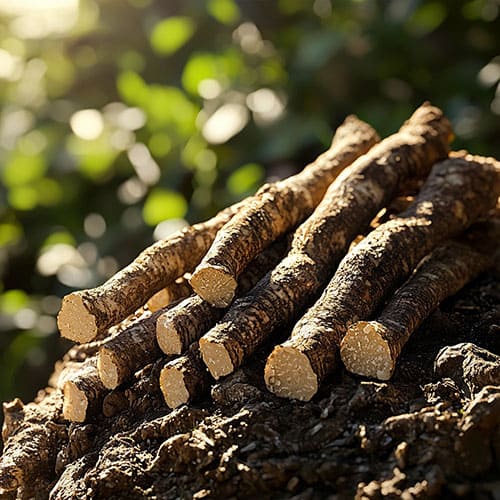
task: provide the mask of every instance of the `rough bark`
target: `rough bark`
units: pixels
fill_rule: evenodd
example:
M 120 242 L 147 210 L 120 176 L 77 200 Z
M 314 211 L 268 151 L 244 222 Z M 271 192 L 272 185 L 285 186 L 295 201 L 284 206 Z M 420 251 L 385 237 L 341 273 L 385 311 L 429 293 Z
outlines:
M 179 300 L 186 298 L 192 294 L 192 290 L 186 277 L 179 278 L 169 285 L 163 288 L 152 296 L 146 303 L 148 310 L 155 312 Z
M 214 242 L 191 278 L 191 284 L 196 293 L 216 307 L 228 307 L 234 297 L 238 278 L 250 261 L 267 246 L 309 216 L 320 201 L 330 184 L 343 169 L 371 148 L 378 140 L 378 136 L 372 127 L 351 115 L 337 130 L 329 150 L 325 152 L 298 174 L 279 182 L 263 186 L 254 197 L 232 222 L 227 223 L 215 238 Z
M 182 354 L 193 342 L 197 340 L 213 326 L 223 315 L 225 310 L 214 306 L 207 302 L 197 295 L 193 295 L 163 313 L 157 320 L 156 331 L 157 342 L 161 350 L 166 354 Z M 287 247 L 286 239 L 282 238 L 256 256 L 240 277 L 237 292 L 237 296 L 247 292 L 269 271 L 275 267 L 282 257 Z
M 172 410 L 183 404 L 191 402 L 204 393 L 210 384 L 211 378 L 206 368 L 201 359 L 197 343 L 193 343 L 190 347 L 187 353 L 165 364 L 160 374 L 159 381 L 161 390 L 166 403 Z
M 317 392 L 319 385 L 326 375 L 332 372 L 337 360 L 338 347 L 349 325 L 356 321 L 368 318 L 388 295 L 410 274 L 420 260 L 444 240 L 458 234 L 494 207 L 500 191 L 500 163 L 490 158 L 469 156 L 459 158 L 450 158 L 435 166 L 413 205 L 398 217 L 380 226 L 372 232 L 343 259 L 334 276 L 318 300 L 297 323 L 289 340 L 274 349 L 267 362 L 265 377 L 268 388 L 278 395 L 304 400 L 308 400 Z M 296 379 L 296 366 L 300 366 L 301 380 Z
M 63 415 L 65 419 L 74 422 L 85 422 L 89 417 L 101 412 L 102 403 L 106 390 L 100 379 L 97 369 L 97 359 L 93 356 L 77 366 L 70 366 L 68 374 L 61 374 L 61 382 L 63 394 Z
M 199 262 L 210 246 L 218 230 L 246 203 L 240 202 L 220 212 L 210 220 L 183 229 L 147 248 L 130 264 L 102 285 L 96 288 L 74 292 L 64 297 L 61 310 L 58 316 L 58 326 L 62 336 L 79 343 L 89 342 L 106 329 L 124 319 L 146 303 L 151 296 L 187 272 L 191 272 Z
M 47 389 L 35 402 L 24 405 L 19 399 L 3 404 L 4 420 L 2 435 L 4 446 L 3 454 L 0 460 L 0 496 L 16 490 L 19 498 L 43 498 L 52 480 L 58 449 L 66 436 L 66 426 L 62 416 L 62 395 L 60 391 L 53 389 Z
M 398 357 L 410 337 L 430 313 L 446 298 L 456 293 L 471 280 L 484 271 L 492 264 L 492 259 L 464 245 L 452 242 L 433 251 L 418 267 L 408 281 L 397 290 L 376 320 L 356 322 L 349 327 L 340 347 L 340 355 L 345 367 L 353 373 L 382 380 L 390 379 L 394 371 Z
M 161 356 L 161 352 L 156 341 L 156 320 L 170 307 L 174 307 L 177 303 L 153 313 L 147 312 L 138 320 L 122 332 L 103 343 L 99 350 L 97 358 L 97 365 L 99 376 L 104 386 L 109 389 L 114 389 L 131 377 L 133 373 Z
M 448 121 L 440 110 L 427 103 L 419 108 L 397 133 L 385 139 L 353 163 L 332 183 L 323 199 L 314 212 L 296 231 L 288 255 L 272 272 L 267 274 L 248 295 L 236 300 L 221 322 L 200 339 L 200 348 L 204 360 L 215 379 L 230 373 L 263 342 L 274 329 L 292 320 L 314 297 L 327 282 L 335 267 L 346 252 L 352 240 L 365 229 L 380 210 L 394 198 L 402 185 L 410 178 L 426 176 L 434 162 L 447 156 L 451 129 Z

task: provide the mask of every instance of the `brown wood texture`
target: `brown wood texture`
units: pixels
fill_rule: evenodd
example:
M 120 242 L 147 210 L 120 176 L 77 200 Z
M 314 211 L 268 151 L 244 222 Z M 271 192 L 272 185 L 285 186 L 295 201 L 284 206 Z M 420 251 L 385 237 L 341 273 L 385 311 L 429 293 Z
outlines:
M 58 316 L 58 326 L 62 336 L 79 343 L 89 342 L 109 327 L 121 321 L 145 304 L 149 298 L 187 272 L 191 272 L 200 261 L 210 246 L 217 232 L 242 206 L 241 202 L 223 210 L 210 220 L 182 229 L 165 239 L 157 242 L 145 250 L 131 263 L 102 285 L 96 288 L 74 292 L 64 297 L 61 310 Z
M 200 348 L 205 362 L 215 378 L 226 375 L 242 364 L 245 359 L 278 327 L 294 319 L 305 306 L 321 291 L 338 263 L 347 251 L 352 240 L 366 228 L 379 211 L 389 203 L 404 183 L 412 178 L 425 177 L 435 162 L 447 156 L 451 134 L 451 127 L 441 110 L 425 102 L 412 116 L 397 133 L 385 139 L 353 163 L 332 183 L 321 202 L 313 213 L 295 232 L 289 253 L 277 267 L 263 278 L 249 294 L 236 300 L 219 324 L 200 339 Z
M 218 307 L 228 307 L 235 295 L 238 277 L 254 257 L 260 253 L 264 248 L 304 220 L 317 206 L 330 184 L 341 171 L 373 146 L 380 139 L 372 127 L 351 115 L 336 131 L 330 149 L 321 155 L 299 173 L 282 181 L 263 186 L 232 222 L 228 222 L 217 235 L 209 250 L 193 274 L 190 282 L 196 293 L 209 302 Z
M 458 234 L 494 207 L 500 192 L 500 175 L 499 162 L 493 159 L 468 155 L 448 159 L 436 165 L 413 204 L 398 217 L 378 227 L 354 248 L 341 262 L 334 276 L 318 300 L 296 324 L 289 340 L 274 349 L 266 365 L 266 379 L 269 390 L 286 397 L 299 397 L 308 400 L 313 396 L 324 377 L 334 369 L 337 359 L 338 347 L 349 325 L 356 321 L 367 319 L 384 298 L 407 278 L 421 259 L 446 239 Z M 296 387 L 291 372 L 286 366 L 290 362 L 292 354 L 297 358 L 307 358 L 309 375 L 310 390 L 303 394 L 293 393 Z M 281 366 L 280 357 L 281 350 L 286 353 Z
M 428 257 L 423 260 L 408 281 L 401 286 L 390 299 L 379 316 L 374 320 L 357 322 L 351 325 L 342 341 L 340 348 L 341 359 L 348 370 L 354 373 L 387 381 L 393 374 L 397 360 L 405 344 L 429 314 L 446 298 L 456 293 L 471 280 L 492 265 L 492 259 L 462 244 L 451 242 L 434 250 Z

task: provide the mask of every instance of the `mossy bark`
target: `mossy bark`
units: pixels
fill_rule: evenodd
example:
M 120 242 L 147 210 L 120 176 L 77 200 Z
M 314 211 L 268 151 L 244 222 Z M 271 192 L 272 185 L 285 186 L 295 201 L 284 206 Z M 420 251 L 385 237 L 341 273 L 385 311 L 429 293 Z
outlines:
M 239 203 L 222 211 L 210 220 L 183 229 L 163 240 L 157 242 L 145 250 L 129 265 L 120 271 L 105 283 L 96 288 L 74 292 L 64 297 L 61 310 L 58 316 L 58 325 L 62 336 L 79 343 L 89 342 L 109 327 L 119 322 L 142 306 L 154 294 L 184 274 L 193 270 L 208 250 L 217 232 L 241 207 L 243 203 Z
M 193 342 L 197 340 L 223 316 L 225 310 L 211 305 L 196 294 L 180 302 L 175 306 L 168 309 L 158 317 L 156 329 L 157 342 L 161 350 L 166 354 L 182 354 Z M 282 238 L 256 256 L 240 277 L 237 291 L 238 295 L 248 292 L 267 272 L 276 266 L 283 256 L 287 247 L 286 238 Z
M 493 260 L 465 245 L 452 242 L 433 251 L 418 267 L 408 281 L 397 290 L 376 320 L 356 322 L 349 327 L 340 347 L 341 359 L 348 370 L 354 373 L 382 380 L 390 379 L 396 366 L 396 362 L 406 342 L 430 313 L 446 298 L 456 293 L 471 280 L 490 266 Z
M 368 226 L 373 217 L 394 198 L 402 185 L 410 178 L 426 176 L 433 164 L 447 155 L 451 129 L 448 121 L 440 110 L 427 103 L 419 108 L 397 133 L 378 144 L 348 167 L 330 186 L 323 199 L 311 216 L 295 231 L 289 254 L 272 272 L 267 274 L 248 295 L 236 300 L 220 323 L 200 339 L 200 347 L 204 360 L 215 378 L 231 373 L 236 368 L 263 342 L 274 329 L 290 321 L 318 294 L 349 247 L 352 240 Z
M 251 260 L 267 246 L 309 216 L 320 201 L 330 184 L 342 170 L 367 151 L 378 141 L 378 136 L 372 127 L 351 115 L 338 129 L 333 139 L 330 149 L 319 157 L 298 174 L 279 182 L 263 186 L 232 221 L 228 222 L 218 234 L 209 250 L 195 271 L 191 279 L 191 284 L 196 293 L 216 307 L 228 307 L 234 297 L 238 278 Z
M 458 234 L 493 208 L 500 193 L 500 165 L 496 160 L 470 156 L 459 158 L 451 158 L 437 164 L 411 207 L 396 218 L 380 226 L 372 232 L 343 259 L 334 276 L 318 300 L 299 321 L 294 328 L 290 339 L 275 348 L 266 365 L 266 383 L 271 391 L 282 396 L 308 400 L 313 396 L 324 377 L 334 369 L 339 345 L 349 325 L 356 321 L 367 319 L 381 303 L 384 298 L 408 277 L 420 260 L 444 240 Z M 293 356 L 303 361 L 307 358 L 307 367 L 309 387 L 307 391 L 296 385 L 293 373 Z

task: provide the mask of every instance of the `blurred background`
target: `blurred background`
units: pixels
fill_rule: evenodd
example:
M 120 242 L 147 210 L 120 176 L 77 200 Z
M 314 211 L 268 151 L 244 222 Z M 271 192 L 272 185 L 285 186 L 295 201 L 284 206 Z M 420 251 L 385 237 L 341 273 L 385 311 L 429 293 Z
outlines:
M 147 245 L 186 224 L 210 217 L 217 210 L 253 192 L 262 182 L 293 174 L 328 146 L 334 129 L 351 112 L 372 123 L 383 136 L 396 130 L 418 104 L 427 99 L 443 108 L 452 121 L 456 135 L 454 147 L 499 157 L 500 150 L 500 0 L 434 1 L 402 0 L 207 0 L 0 0 L 0 401 L 17 396 L 29 401 L 45 383 L 53 363 L 71 344 L 59 339 L 55 319 L 62 296 L 75 289 L 97 286 L 130 261 Z

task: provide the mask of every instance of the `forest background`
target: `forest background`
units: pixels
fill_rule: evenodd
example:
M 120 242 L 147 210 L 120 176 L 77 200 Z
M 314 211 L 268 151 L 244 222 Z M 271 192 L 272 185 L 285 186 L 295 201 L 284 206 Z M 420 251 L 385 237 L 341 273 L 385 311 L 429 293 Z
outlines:
M 456 137 L 453 147 L 500 157 L 500 0 L 436 1 L 400 0 L 207 0 L 0 0 L 0 401 L 19 396 L 28 401 L 43 387 L 55 361 L 71 344 L 59 338 L 55 320 L 62 296 L 75 289 L 97 286 L 133 259 L 143 248 L 188 223 L 206 219 L 221 208 L 249 194 L 263 183 L 295 173 L 328 146 L 334 130 L 350 112 L 373 124 L 382 136 L 394 132 L 420 102 L 428 100 L 443 108 L 453 124 Z

